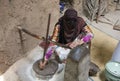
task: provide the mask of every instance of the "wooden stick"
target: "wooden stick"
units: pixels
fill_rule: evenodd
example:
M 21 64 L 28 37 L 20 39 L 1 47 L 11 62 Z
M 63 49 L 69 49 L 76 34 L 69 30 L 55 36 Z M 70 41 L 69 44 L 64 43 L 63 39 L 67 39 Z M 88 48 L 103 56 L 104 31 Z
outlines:
M 119 19 L 118 19 L 113 26 L 114 31 L 115 30 L 119 30 L 120 32 L 120 25 L 117 25 L 117 24 L 119 21 Z
M 24 54 L 25 53 L 24 44 L 23 40 L 22 31 L 18 29 L 20 39 L 22 52 Z
M 18 29 L 19 34 L 21 43 L 22 46 L 23 44 L 23 39 L 21 30 Z
M 43 37 L 41 37 L 33 33 L 32 33 L 26 29 L 22 28 L 23 27 L 18 27 L 18 29 L 31 36 L 40 40 L 44 40 L 45 42 L 45 38 Z M 58 43 L 50 40 L 48 40 L 48 41 L 53 43 L 59 46 L 66 48 L 71 49 L 70 47 L 63 44 Z
M 45 37 L 41 37 L 25 29 L 19 26 L 18 29 L 24 32 L 29 35 L 38 39 L 43 40 L 44 38 Z
M 100 15 L 100 11 L 101 5 L 101 0 L 99 0 L 99 5 L 97 14 L 96 23 L 98 23 L 98 19 Z
M 46 53 L 48 46 L 48 38 L 49 30 L 50 22 L 51 14 L 49 14 L 47 27 L 46 37 L 45 40 L 46 38 L 45 43 L 46 41 L 44 52 L 43 59 L 43 63 L 44 61 L 45 53 Z
M 45 38 L 43 37 L 41 37 L 33 33 L 32 33 L 29 31 L 21 27 L 18 27 L 18 29 L 22 31 L 31 36 L 40 40 L 44 40 L 45 42 Z M 53 43 L 59 46 L 66 48 L 71 49 L 70 47 L 63 44 L 58 43 L 50 40 L 48 40 L 48 41 Z

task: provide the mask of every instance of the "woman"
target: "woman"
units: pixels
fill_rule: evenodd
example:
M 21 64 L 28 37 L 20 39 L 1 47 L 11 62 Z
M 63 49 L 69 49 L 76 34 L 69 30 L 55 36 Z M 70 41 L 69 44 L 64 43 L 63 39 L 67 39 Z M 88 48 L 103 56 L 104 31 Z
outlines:
M 64 14 L 59 20 L 56 24 L 54 29 L 53 34 L 51 38 L 52 41 L 67 45 L 68 46 L 73 49 L 75 47 L 82 44 L 90 42 L 93 37 L 93 34 L 90 28 L 89 27 L 81 17 L 78 17 L 77 12 L 76 10 L 72 9 L 67 9 Z M 46 64 L 48 60 L 52 54 L 55 50 L 57 46 L 53 44 L 50 44 L 46 53 L 44 62 L 41 62 L 40 64 L 40 68 L 44 68 L 44 67 Z M 70 52 L 66 52 L 68 53 Z M 67 55 L 69 54 L 65 54 Z M 63 62 L 65 62 L 64 60 Z

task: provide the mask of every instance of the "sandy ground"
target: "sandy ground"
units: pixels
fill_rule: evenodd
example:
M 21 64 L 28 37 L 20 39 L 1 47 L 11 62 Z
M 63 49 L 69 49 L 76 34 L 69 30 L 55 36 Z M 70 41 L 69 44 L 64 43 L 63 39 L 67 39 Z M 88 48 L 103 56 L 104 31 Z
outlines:
M 59 15 L 59 11 L 58 0 L 54 0 L 50 1 L 46 0 L 43 1 L 39 0 L 0 0 L 0 75 L 4 73 L 10 66 L 18 60 L 25 56 L 26 52 L 32 49 L 38 45 L 40 41 L 40 40 L 34 38 L 24 33 L 22 33 L 23 37 L 24 44 L 24 48 L 22 47 L 21 46 L 20 39 L 17 27 L 19 26 L 17 25 L 23 26 L 21 27 L 25 28 L 34 33 L 41 36 L 45 36 L 46 32 L 45 34 L 46 30 L 48 21 L 48 14 L 51 13 L 50 34 L 53 29 L 53 27 L 57 20 Z M 45 5 L 48 4 L 47 6 Z
M 101 70 L 97 75 L 97 77 L 93 77 L 95 81 L 104 81 L 105 79 L 104 75 L 104 71 L 105 67 L 104 68 L 105 65 L 111 58 L 115 48 L 118 42 L 119 41 L 109 36 L 104 33 L 103 33 L 100 31 L 94 28 L 92 28 L 93 31 L 95 35 L 94 39 L 92 41 L 91 56 L 91 60 L 99 66 Z

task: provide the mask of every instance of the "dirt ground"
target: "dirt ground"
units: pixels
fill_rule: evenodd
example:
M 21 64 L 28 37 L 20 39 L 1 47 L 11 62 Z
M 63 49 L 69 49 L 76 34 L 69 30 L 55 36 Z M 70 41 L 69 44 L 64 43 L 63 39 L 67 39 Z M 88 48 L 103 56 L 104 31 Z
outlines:
M 40 1 L 42 0 L 0 0 L 0 74 L 2 74 L 15 62 L 21 58 L 24 57 L 26 52 L 32 49 L 38 45 L 40 41 L 40 40 L 34 38 L 22 32 L 23 40 L 24 44 L 24 48 L 22 47 L 21 46 L 20 38 L 17 27 L 20 26 L 27 29 L 32 32 L 40 36 L 45 36 L 46 32 L 45 34 L 46 30 L 48 21 L 48 14 L 51 13 L 50 31 L 50 34 L 53 29 L 54 25 L 56 22 L 59 16 L 59 7 L 58 5 L 59 1 L 57 0 L 47 1 L 49 0 Z M 46 5 L 47 4 L 49 5 Z
M 57 20 L 59 16 L 59 11 L 58 0 L 50 0 L 52 1 L 44 0 L 43 2 L 38 0 L 0 0 L 0 75 L 1 75 L 15 62 L 21 58 L 25 56 L 25 53 L 33 48 L 37 45 L 38 45 L 40 41 L 27 35 L 23 33 L 24 43 L 24 52 L 21 48 L 19 34 L 17 29 L 15 28 L 19 25 L 22 25 L 22 27 L 26 28 L 33 32 L 34 32 L 39 35 L 44 36 L 45 34 L 46 29 L 47 25 L 46 25 L 48 17 L 48 12 L 51 12 L 52 14 L 51 24 L 50 27 L 51 27 L 50 32 L 51 33 L 53 29 L 53 26 Z M 97 76 L 100 78 L 92 77 L 96 80 L 94 81 L 103 81 L 103 77 L 105 76 L 101 75 L 104 68 L 105 63 L 110 60 L 113 52 L 116 46 L 118 41 L 110 37 L 98 30 L 94 28 L 92 28 L 93 31 L 95 36 L 94 37 L 93 41 L 92 39 L 91 56 L 91 60 L 97 64 L 100 68 L 101 70 Z M 80 10 L 77 5 L 75 9 Z M 71 77 L 71 75 L 70 75 L 66 75 L 64 76 Z M 73 67 L 72 63 L 70 66 Z M 70 81 L 69 79 L 65 81 Z M 48 5 L 45 4 L 47 3 Z M 72 68 L 71 70 L 73 71 Z M 71 81 L 73 81 L 72 79 Z
M 93 62 L 99 66 L 100 68 L 100 72 L 96 75 L 98 76 L 92 77 L 95 81 L 105 81 L 104 71 L 105 67 L 105 65 L 109 60 L 110 62 L 113 53 L 115 49 L 118 42 L 119 41 L 113 38 L 98 30 L 94 28 L 92 28 L 93 32 L 94 32 L 95 36 L 92 42 L 91 54 L 91 58 L 92 62 Z

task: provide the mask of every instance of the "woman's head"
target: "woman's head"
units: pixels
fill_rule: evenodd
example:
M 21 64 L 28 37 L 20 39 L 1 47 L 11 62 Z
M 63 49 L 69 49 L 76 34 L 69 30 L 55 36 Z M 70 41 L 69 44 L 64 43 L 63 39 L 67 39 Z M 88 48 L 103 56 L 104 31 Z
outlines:
M 77 15 L 77 11 L 75 9 L 71 8 L 69 9 L 67 9 L 64 14 L 64 16 L 63 16 L 66 23 L 67 24 L 71 27 L 73 27 L 73 29 L 76 25 L 77 18 L 78 16 Z
M 77 11 L 75 9 L 71 8 L 69 9 L 67 9 L 64 14 L 64 17 L 67 19 L 76 19 L 77 17 Z
M 75 9 L 69 8 L 71 9 L 67 9 L 64 14 L 59 20 L 58 24 L 60 24 L 60 30 L 59 39 L 59 43 L 66 44 L 71 42 L 74 41 L 77 36 L 81 33 L 84 26 L 86 26 L 86 24 L 84 20 L 82 18 L 78 16 L 77 11 Z

